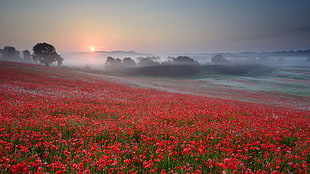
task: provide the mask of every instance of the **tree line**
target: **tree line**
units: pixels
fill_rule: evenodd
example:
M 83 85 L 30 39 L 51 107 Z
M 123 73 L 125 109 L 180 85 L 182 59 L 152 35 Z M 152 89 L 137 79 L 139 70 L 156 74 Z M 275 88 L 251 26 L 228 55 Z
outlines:
M 26 62 L 34 62 L 43 64 L 47 66 L 51 65 L 52 63 L 57 62 L 57 63 L 59 67 L 62 63 L 64 59 L 56 52 L 56 48 L 52 45 L 44 42 L 45 43 L 37 43 L 32 49 L 33 53 L 32 56 L 30 52 L 31 51 L 27 50 L 22 51 L 22 56 L 20 51 L 16 50 L 15 47 L 11 46 L 6 46 L 2 49 L 0 49 L 0 58 L 5 60 L 20 61 L 22 60 Z
M 198 65 L 199 63 L 193 59 L 187 56 L 179 56 L 175 58 L 173 57 L 168 57 L 168 61 L 163 62 L 161 63 L 155 60 L 161 59 L 158 57 L 138 57 L 137 60 L 137 64 L 132 58 L 128 57 L 124 58 L 123 60 L 119 58 L 114 58 L 110 56 L 108 57 L 107 58 L 105 64 L 108 66 L 117 66 L 121 65 L 128 66 L 147 66 L 166 65 Z

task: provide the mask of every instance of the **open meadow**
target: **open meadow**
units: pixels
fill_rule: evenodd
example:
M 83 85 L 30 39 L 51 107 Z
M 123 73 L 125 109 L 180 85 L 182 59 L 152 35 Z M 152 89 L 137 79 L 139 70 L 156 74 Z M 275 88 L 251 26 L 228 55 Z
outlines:
M 292 173 L 310 173 L 310 125 L 309 96 L 301 96 L 272 92 L 261 92 L 226 88 L 220 85 L 215 86 L 206 82 L 190 80 L 171 80 L 155 78 L 123 77 L 86 73 L 72 70 L 28 64 L 0 61 L 0 173 L 147 173 Z

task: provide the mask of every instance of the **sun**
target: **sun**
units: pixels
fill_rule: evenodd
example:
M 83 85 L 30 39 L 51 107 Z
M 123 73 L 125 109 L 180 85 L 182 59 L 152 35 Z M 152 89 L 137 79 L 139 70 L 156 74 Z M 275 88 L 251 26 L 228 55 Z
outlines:
M 94 47 L 90 47 L 90 51 L 93 52 L 95 51 L 95 48 Z

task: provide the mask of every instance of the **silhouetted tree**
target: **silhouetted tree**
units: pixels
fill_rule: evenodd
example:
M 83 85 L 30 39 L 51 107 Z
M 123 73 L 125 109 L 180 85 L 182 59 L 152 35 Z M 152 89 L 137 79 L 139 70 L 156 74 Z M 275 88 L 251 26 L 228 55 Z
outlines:
M 191 58 L 187 56 L 178 56 L 177 58 L 173 58 L 173 63 L 176 64 L 199 64 L 198 62 Z
M 123 64 L 129 66 L 135 66 L 136 64 L 134 60 L 129 57 L 127 57 L 123 59 Z
M 147 66 L 160 65 L 160 63 L 153 60 L 155 58 L 151 57 L 144 57 L 146 58 L 142 57 L 138 57 L 137 59 L 139 60 L 138 63 L 138 65 L 143 66 Z
M 120 58 L 116 58 L 115 63 L 118 65 L 122 63 L 121 59 Z
M 105 64 L 110 67 L 115 67 L 121 65 L 122 62 L 121 59 L 117 58 L 116 59 L 110 56 L 108 58 L 107 56 L 106 63 Z
M 10 46 L 5 46 L 2 51 L 2 58 L 20 58 L 19 56 L 20 52 L 15 49 L 14 47 Z
M 107 56 L 106 63 L 104 64 L 109 65 L 114 65 L 115 63 L 115 59 L 113 57 L 109 56 L 108 58 Z
M 29 50 L 25 50 L 21 53 L 23 53 L 23 56 L 24 60 L 29 61 L 31 61 L 31 55 Z
M 217 64 L 225 64 L 230 63 L 230 61 L 226 59 L 221 55 L 217 55 L 213 57 L 212 56 L 211 62 Z
M 63 60 L 65 60 L 59 55 L 58 55 L 54 46 L 47 43 L 37 43 L 33 48 L 33 53 L 32 57 L 35 62 L 40 62 L 40 63 L 45 65 L 48 66 L 54 62 L 58 61 L 57 62 L 59 66 L 61 65 Z
M 21 58 L 20 55 L 21 52 L 17 50 L 15 51 L 15 55 L 16 57 L 14 58 Z

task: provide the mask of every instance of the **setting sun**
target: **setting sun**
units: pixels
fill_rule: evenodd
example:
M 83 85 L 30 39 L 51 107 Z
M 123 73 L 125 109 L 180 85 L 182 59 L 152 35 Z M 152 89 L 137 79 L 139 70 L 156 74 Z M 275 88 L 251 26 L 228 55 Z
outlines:
M 95 48 L 94 47 L 90 47 L 90 51 L 93 52 L 95 51 Z

